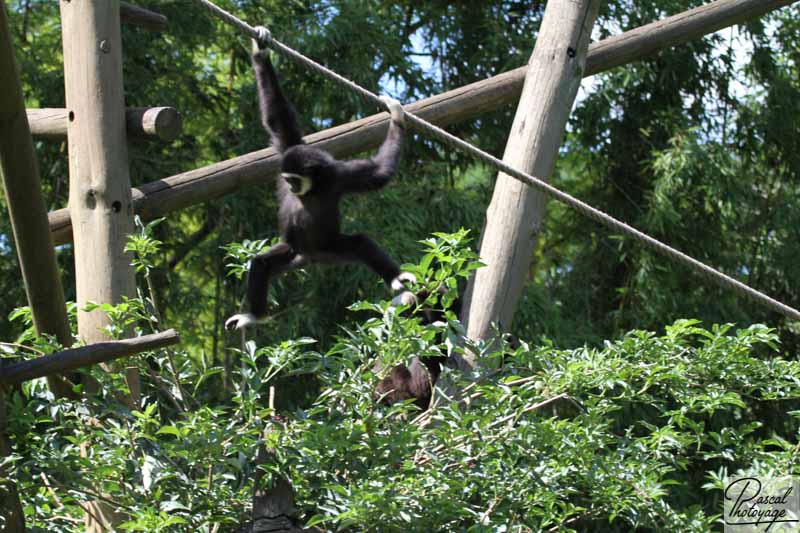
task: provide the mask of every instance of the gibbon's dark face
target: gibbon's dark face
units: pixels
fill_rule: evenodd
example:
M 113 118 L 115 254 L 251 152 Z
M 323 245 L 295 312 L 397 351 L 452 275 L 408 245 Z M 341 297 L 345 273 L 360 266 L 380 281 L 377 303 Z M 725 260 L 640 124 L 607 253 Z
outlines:
M 310 191 L 312 187 L 312 181 L 310 177 L 294 173 L 282 172 L 281 176 L 286 181 L 290 188 L 291 193 L 298 197 L 302 197 Z
M 336 162 L 330 154 L 316 148 L 306 145 L 297 145 L 289 148 L 283 155 L 281 176 L 286 181 L 293 195 L 301 197 L 311 192 L 321 192 L 326 183 L 332 183 L 335 172 L 335 166 Z

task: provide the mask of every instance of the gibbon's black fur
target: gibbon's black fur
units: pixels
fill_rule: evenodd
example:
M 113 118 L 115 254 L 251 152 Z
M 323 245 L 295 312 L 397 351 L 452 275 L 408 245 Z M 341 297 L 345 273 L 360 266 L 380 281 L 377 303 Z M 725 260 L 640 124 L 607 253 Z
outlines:
M 346 161 L 339 161 L 327 152 L 304 143 L 294 110 L 284 95 L 266 49 L 254 42 L 252 61 L 256 80 L 262 123 L 271 136 L 273 145 L 282 156 L 281 177 L 276 181 L 279 206 L 278 220 L 283 241 L 252 260 L 248 281 L 247 298 L 250 312 L 232 316 L 226 322 L 226 329 L 236 329 L 265 321 L 267 314 L 267 290 L 271 278 L 311 262 L 360 262 L 367 265 L 395 290 L 402 290 L 404 282 L 416 282 L 413 275 L 401 272 L 396 262 L 371 239 L 364 234 L 344 235 L 340 232 L 339 202 L 342 195 L 377 190 L 386 185 L 394 174 L 398 164 L 404 134 L 404 117 L 402 108 L 396 100 L 384 98 L 390 110 L 392 120 L 383 144 L 372 158 Z
M 428 356 L 424 357 L 414 357 L 408 365 L 402 364 L 394 366 L 389 372 L 375 387 L 374 396 L 382 403 L 389 405 L 402 401 L 413 399 L 415 404 L 422 410 L 427 410 L 430 406 L 433 388 L 437 382 L 442 370 L 442 366 L 447 360 L 447 356 Z M 402 304 L 408 306 L 411 314 L 421 313 L 423 324 L 434 324 L 445 319 L 444 311 L 437 309 L 415 309 L 419 301 L 425 301 L 430 293 L 424 290 L 415 295 L 409 291 L 404 291 L 392 300 L 394 305 Z M 460 301 L 457 299 L 451 308 L 457 315 L 460 311 Z M 377 373 L 381 370 L 380 362 L 376 362 L 373 371 Z M 444 292 L 443 288 L 440 293 Z

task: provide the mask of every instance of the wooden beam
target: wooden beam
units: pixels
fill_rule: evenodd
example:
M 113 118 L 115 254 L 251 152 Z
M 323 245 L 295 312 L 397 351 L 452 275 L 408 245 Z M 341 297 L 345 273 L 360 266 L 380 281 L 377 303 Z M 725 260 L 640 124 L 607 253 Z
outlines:
M 590 45 L 584 77 L 646 58 L 665 48 L 688 42 L 725 28 L 758 18 L 770 12 L 797 2 L 797 0 L 718 0 L 680 13 Z
M 106 341 L 71 349 L 5 366 L 0 373 L 0 386 L 15 385 L 30 380 L 55 374 L 70 372 L 85 367 L 102 363 L 148 351 L 180 343 L 180 336 L 173 328 L 166 331 L 124 340 Z
M 0 171 L 26 294 L 37 333 L 54 335 L 63 346 L 70 346 L 73 340 L 68 319 L 63 289 L 54 251 L 47 216 L 47 208 L 43 197 L 39 172 L 24 106 L 24 100 L 8 24 L 4 2 L 0 2 L 0 70 L 3 74 L 0 78 Z M 54 378 L 49 381 L 54 394 L 58 396 L 68 395 L 70 389 L 61 380 Z
M 155 139 L 168 142 L 174 140 L 180 134 L 182 125 L 180 114 L 173 107 L 137 107 L 135 108 L 127 108 L 125 113 L 126 127 L 128 137 L 148 140 Z M 68 126 L 68 110 L 61 108 L 44 108 L 40 109 L 27 109 L 27 115 L 32 135 L 54 140 L 62 140 L 66 138 Z
M 119 12 L 121 22 L 137 26 L 149 31 L 158 32 L 166 30 L 168 24 L 168 20 L 166 16 L 148 10 L 126 2 L 120 2 Z
M 601 0 L 550 0 L 547 4 L 542 23 L 529 64 L 524 87 L 503 157 L 504 163 L 547 181 L 552 175 L 574 101 L 581 83 L 590 38 Z M 501 172 L 497 178 L 480 245 L 480 260 L 485 266 L 475 271 L 466 292 L 463 321 L 470 339 L 481 340 L 489 338 L 493 333 L 493 325 L 497 324 L 502 331 L 508 331 L 526 280 L 528 269 L 544 215 L 545 197 L 536 190 Z M 465 353 L 462 366 L 471 371 L 478 364 L 474 354 Z
M 761 16 L 768 12 L 793 3 L 798 0 L 720 0 L 590 45 L 584 76 L 590 76 L 642 58 L 657 51 L 712 33 L 722 28 Z M 277 174 L 279 162 L 273 149 L 264 149 L 218 163 L 152 182 L 133 190 L 134 210 L 145 218 L 154 218 L 231 193 L 242 187 L 266 182 Z M 522 90 L 526 67 L 517 69 L 410 104 L 408 110 L 433 123 L 443 126 L 474 118 L 517 101 Z M 382 141 L 388 126 L 388 114 L 382 113 L 306 136 L 306 141 L 329 151 L 338 157 L 345 157 L 377 147 Z M 50 213 L 50 226 L 56 245 L 72 241 L 70 216 L 65 208 Z

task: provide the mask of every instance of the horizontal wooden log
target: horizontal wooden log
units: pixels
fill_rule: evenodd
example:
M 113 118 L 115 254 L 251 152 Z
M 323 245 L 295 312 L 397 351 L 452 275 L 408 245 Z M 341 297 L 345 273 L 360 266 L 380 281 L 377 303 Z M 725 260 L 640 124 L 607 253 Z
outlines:
M 148 10 L 126 2 L 120 2 L 120 18 L 121 22 L 137 26 L 149 31 L 158 32 L 163 31 L 167 28 L 168 20 L 166 16 Z
M 70 372 L 80 368 L 97 364 L 176 344 L 180 341 L 179 334 L 173 329 L 162 332 L 118 341 L 102 342 L 63 351 L 3 367 L 0 371 L 0 386 L 18 384 L 25 381 L 56 374 L 61 374 Z
M 720 0 L 667 18 L 590 45 L 584 76 L 590 76 L 643 58 L 655 52 L 714 32 L 725 27 L 758 17 L 772 10 L 791 4 L 797 0 Z M 134 210 L 145 219 L 150 219 L 228 194 L 244 186 L 265 182 L 273 178 L 279 170 L 279 158 L 272 148 L 253 152 L 225 161 L 152 182 L 132 190 Z M 522 89 L 526 67 L 517 69 L 407 105 L 407 110 L 432 123 L 442 126 L 474 118 L 517 101 Z M 363 119 L 321 131 L 306 137 L 308 143 L 329 151 L 336 157 L 345 157 L 377 147 L 382 141 L 388 126 L 388 113 L 380 113 Z M 71 242 L 71 224 L 68 211 L 62 208 L 48 214 L 55 244 Z
M 126 125 L 128 137 L 142 139 L 157 139 L 168 142 L 174 140 L 181 133 L 182 121 L 180 115 L 177 110 L 171 107 L 136 107 L 126 109 Z M 31 129 L 31 134 L 35 137 L 41 137 L 56 140 L 62 140 L 66 138 L 69 118 L 67 110 L 62 108 L 44 108 L 42 109 L 27 109 L 27 114 Z
M 798 0 L 718 0 L 646 25 L 613 37 L 597 42 L 590 46 L 586 70 L 584 76 L 588 76 L 642 59 L 664 48 L 684 43 L 732 26 L 757 18 L 777 9 L 796 3 Z

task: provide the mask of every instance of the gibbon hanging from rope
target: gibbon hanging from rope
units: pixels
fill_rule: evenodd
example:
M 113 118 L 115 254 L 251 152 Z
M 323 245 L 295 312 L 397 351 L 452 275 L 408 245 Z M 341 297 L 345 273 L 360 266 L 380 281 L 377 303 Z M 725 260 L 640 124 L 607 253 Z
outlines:
M 721 286 L 773 310 L 793 320 L 800 320 L 800 311 L 772 298 L 660 241 L 566 193 L 539 178 L 511 166 L 494 156 L 411 113 L 406 114 L 399 102 L 390 99 L 382 98 L 352 81 L 338 74 L 273 38 L 268 30 L 262 27 L 255 28 L 208 0 L 195 0 L 198 4 L 218 18 L 235 27 L 244 34 L 257 38 L 260 43 L 351 90 L 368 100 L 390 108 L 393 119 L 399 115 L 401 122 L 407 122 L 418 130 L 466 153 L 573 209 L 582 215 L 604 226 L 629 237 L 670 259 L 689 268 Z
M 249 312 L 234 315 L 225 322 L 226 329 L 238 329 L 267 320 L 267 294 L 269 281 L 276 276 L 311 262 L 362 262 L 373 270 L 395 291 L 403 290 L 405 282 L 416 283 L 413 274 L 400 271 L 398 264 L 372 239 L 363 234 L 345 235 L 340 232 L 339 201 L 344 194 L 374 191 L 384 187 L 395 173 L 400 155 L 405 127 L 403 107 L 395 100 L 383 97 L 392 115 L 386 138 L 376 154 L 368 159 L 339 161 L 326 151 L 305 144 L 294 110 L 284 95 L 264 44 L 267 34 L 266 28 L 258 28 L 262 38 L 253 41 L 252 61 L 256 80 L 262 121 L 281 157 L 281 175 L 277 182 L 277 195 L 279 202 L 278 220 L 282 241 L 252 260 L 248 279 L 247 298 Z

